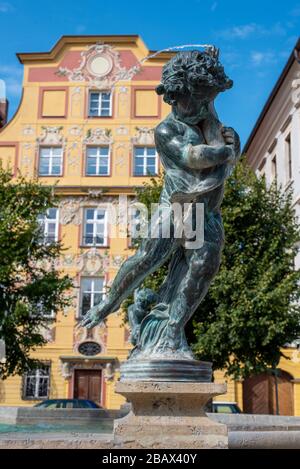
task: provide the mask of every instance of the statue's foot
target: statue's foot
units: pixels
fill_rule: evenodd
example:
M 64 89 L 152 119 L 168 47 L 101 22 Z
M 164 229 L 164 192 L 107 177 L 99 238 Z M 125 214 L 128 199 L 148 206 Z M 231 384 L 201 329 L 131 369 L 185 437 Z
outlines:
M 80 326 L 90 329 L 101 323 L 109 313 L 107 309 L 107 305 L 105 302 L 101 302 L 101 303 L 95 306 L 88 311 L 84 317 L 85 318 L 81 321 Z
M 174 339 L 170 337 L 165 337 L 162 341 L 159 348 L 159 352 L 165 355 L 171 355 L 175 353 L 178 350 L 179 344 L 177 339 Z
M 184 332 L 184 330 L 181 330 L 176 323 L 171 323 L 169 322 L 166 328 L 165 334 L 162 338 L 159 348 L 159 353 L 170 358 L 175 356 L 179 358 L 181 357 L 190 359 L 193 358 L 193 355 L 187 344 Z

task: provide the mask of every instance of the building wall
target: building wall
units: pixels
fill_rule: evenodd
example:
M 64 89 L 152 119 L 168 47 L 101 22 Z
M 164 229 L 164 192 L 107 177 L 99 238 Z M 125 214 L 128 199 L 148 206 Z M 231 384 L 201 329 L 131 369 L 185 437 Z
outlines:
M 300 99 L 298 74 L 300 70 L 300 65 L 295 60 L 265 115 L 247 149 L 247 160 L 256 172 L 265 175 L 267 183 L 271 184 L 275 177 L 274 166 L 274 157 L 276 157 L 276 168 L 277 182 L 284 190 L 292 185 L 294 193 L 294 206 L 298 218 L 300 214 L 300 160 L 299 156 L 300 152 Z M 288 148 L 286 140 L 290 135 L 291 163 L 291 178 L 289 174 L 288 153 Z M 295 263 L 298 269 L 300 265 L 300 255 L 298 254 Z
M 257 174 L 264 175 L 268 184 L 272 183 L 276 176 L 278 184 L 284 191 L 293 186 L 293 202 L 296 214 L 299 218 L 300 214 L 300 100 L 299 88 L 300 84 L 299 76 L 300 65 L 294 58 L 288 71 L 276 92 L 264 116 L 251 139 L 246 146 L 246 153 L 247 161 Z M 290 348 L 284 349 L 283 352 L 286 357 L 281 359 L 278 368 L 290 373 L 293 379 L 294 415 L 300 415 L 300 386 L 299 382 L 300 372 L 300 353 L 296 344 Z M 290 148 L 291 168 L 289 168 L 289 153 L 286 141 L 290 137 Z M 300 268 L 300 252 L 295 260 L 295 268 Z M 242 407 L 242 395 L 237 393 L 239 402 Z
M 123 260 L 132 254 L 127 237 L 115 239 L 109 235 L 107 246 L 94 249 L 82 246 L 83 212 L 84 207 L 103 207 L 107 202 L 117 204 L 119 195 L 126 195 L 132 199 L 136 187 L 141 186 L 148 176 L 139 177 L 133 176 L 133 149 L 135 145 L 154 146 L 153 129 L 162 118 L 169 112 L 169 108 L 154 91 L 161 75 L 163 63 L 168 59 L 168 55 L 147 61 L 137 72 L 134 67 L 139 66 L 139 61 L 150 53 L 139 37 L 110 36 L 90 38 L 63 38 L 52 52 L 45 54 L 24 54 L 20 58 L 24 65 L 24 76 L 22 101 L 16 115 L 0 132 L 0 156 L 4 167 L 10 167 L 16 175 L 20 171 L 24 176 L 31 178 L 38 174 L 40 148 L 47 146 L 63 146 L 63 176 L 40 177 L 41 183 L 49 185 L 56 184 L 56 192 L 60 199 L 59 214 L 59 237 L 66 249 L 57 267 L 74 278 L 74 305 L 67 310 L 59 313 L 55 322 L 49 320 L 49 330 L 44 332 L 48 338 L 48 344 L 35 352 L 32 356 L 51 363 L 50 398 L 72 397 L 74 382 L 74 369 L 101 369 L 108 379 L 103 379 L 101 404 L 109 408 L 118 408 L 123 401 L 113 390 L 120 362 L 126 358 L 129 350 L 128 331 L 124 325 L 121 313 L 111 315 L 105 325 L 95 327 L 90 337 L 84 328 L 74 329 L 78 322 L 80 277 L 85 276 L 101 276 L 110 284 Z M 110 149 L 110 176 L 85 176 L 86 148 L 90 145 L 108 145 Z M 88 117 L 88 97 L 90 90 L 103 90 L 112 92 L 112 117 Z M 14 377 L 0 383 L 0 405 L 33 405 L 33 400 L 22 400 L 22 377 Z M 101 344 L 102 350 L 96 357 L 84 358 L 78 351 L 78 345 L 86 340 L 92 340 Z M 111 70 L 102 76 L 96 75 L 92 71 L 103 72 L 103 63 L 92 62 L 98 57 L 101 61 L 105 57 Z M 107 363 L 112 366 L 113 378 L 106 370 Z M 103 41 L 104 47 L 100 46 L 97 41 Z

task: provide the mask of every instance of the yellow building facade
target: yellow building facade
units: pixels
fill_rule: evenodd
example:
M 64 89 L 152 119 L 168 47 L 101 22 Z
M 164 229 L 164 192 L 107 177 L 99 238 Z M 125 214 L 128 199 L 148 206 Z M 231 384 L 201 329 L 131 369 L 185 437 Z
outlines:
M 159 164 L 154 145 L 153 129 L 170 110 L 154 90 L 160 78 L 163 64 L 170 56 L 164 53 L 140 63 L 150 52 L 138 36 L 98 36 L 94 37 L 62 37 L 49 53 L 17 54 L 24 67 L 23 94 L 19 108 L 12 120 L 0 131 L 0 155 L 3 165 L 29 178 L 37 176 L 43 184 L 56 185 L 55 190 L 60 200 L 58 209 L 51 212 L 42 222 L 46 240 L 60 239 L 66 249 L 57 267 L 74 278 L 74 306 L 59 314 L 55 321 L 49 317 L 49 328 L 45 332 L 49 344 L 32 354 L 45 362 L 45 369 L 31 376 L 13 377 L 0 384 L 0 405 L 32 405 L 44 398 L 89 397 L 107 408 L 118 408 L 123 401 L 113 390 L 120 362 L 126 358 L 130 345 L 128 341 L 129 333 L 120 314 L 110 316 L 105 326 L 94 328 L 92 332 L 76 327 L 89 306 L 97 302 L 113 278 L 124 259 L 133 253 L 127 235 L 115 238 L 109 234 L 107 204 L 118 205 L 120 195 L 132 198 L 134 189 L 159 171 Z
M 139 36 L 63 36 L 50 52 L 17 54 L 24 67 L 23 93 L 20 105 L 14 117 L 0 132 L 0 157 L 4 166 L 29 178 L 37 176 L 43 184 L 54 185 L 59 199 L 59 208 L 50 211 L 41 221 L 45 241 L 62 240 L 65 250 L 56 267 L 74 278 L 73 305 L 53 318 L 49 317 L 49 326 L 44 332 L 48 342 L 46 346 L 32 353 L 45 364 L 41 369 L 22 377 L 12 377 L 0 383 L 0 405 L 31 405 L 47 398 L 89 398 L 110 409 L 118 409 L 123 402 L 123 398 L 113 392 L 120 364 L 127 356 L 130 347 L 128 330 L 120 313 L 109 316 L 105 325 L 98 326 L 91 331 L 76 326 L 89 308 L 98 302 L 123 262 L 132 252 L 125 222 L 123 236 L 115 237 L 109 230 L 107 205 L 118 206 L 121 196 L 131 202 L 134 198 L 134 190 L 160 171 L 160 164 L 155 150 L 153 130 L 160 120 L 171 110 L 154 91 L 160 79 L 163 65 L 171 56 L 167 53 L 155 54 L 149 51 Z M 292 360 L 284 360 L 281 368 L 292 375 L 292 406 L 294 415 L 300 415 L 300 355 L 297 349 L 289 349 Z M 243 383 L 229 381 L 227 395 L 219 398 L 237 402 L 243 408 Z M 216 381 L 224 381 L 223 373 L 216 373 Z

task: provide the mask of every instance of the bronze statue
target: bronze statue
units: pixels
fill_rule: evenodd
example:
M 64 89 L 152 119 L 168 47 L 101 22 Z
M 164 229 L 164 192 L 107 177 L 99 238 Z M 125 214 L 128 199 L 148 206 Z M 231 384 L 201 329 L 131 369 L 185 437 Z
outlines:
M 118 310 L 122 302 L 140 286 L 145 278 L 169 261 L 169 272 L 158 293 L 146 289 L 136 292 L 136 301 L 129 311 L 129 318 L 132 329 L 132 341 L 135 346 L 130 355 L 130 360 L 153 359 L 169 359 L 192 360 L 193 356 L 186 341 L 184 328 L 206 294 L 210 284 L 219 269 L 221 253 L 224 241 L 224 233 L 220 208 L 224 191 L 224 184 L 240 154 L 240 144 L 238 135 L 232 128 L 223 126 L 218 119 L 214 106 L 214 100 L 219 93 L 232 87 L 232 81 L 228 79 L 218 57 L 218 50 L 212 46 L 203 51 L 186 51 L 177 53 L 164 67 L 161 81 L 156 90 L 172 108 L 172 112 L 155 128 L 155 137 L 156 147 L 165 171 L 165 180 L 159 203 L 170 214 L 173 201 L 180 204 L 189 203 L 194 207 L 198 204 L 204 204 L 204 241 L 201 247 L 195 249 L 187 248 L 186 239 L 174 236 L 175 222 L 173 215 L 169 237 L 149 237 L 143 240 L 137 252 L 123 263 L 106 298 L 87 313 L 81 325 L 91 328 L 101 322 L 111 313 Z M 165 219 L 157 216 L 157 225 L 163 224 Z

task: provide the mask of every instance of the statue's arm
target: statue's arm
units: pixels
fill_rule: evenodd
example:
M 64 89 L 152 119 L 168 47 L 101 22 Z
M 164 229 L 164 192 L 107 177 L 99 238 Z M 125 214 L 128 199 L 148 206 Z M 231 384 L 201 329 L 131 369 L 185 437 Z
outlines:
M 197 169 L 203 169 L 213 167 L 219 164 L 227 162 L 233 159 L 233 149 L 231 145 L 213 146 L 205 144 L 197 145 L 188 144 L 184 150 L 183 156 L 186 163 L 190 168 Z
M 238 159 L 240 155 L 240 141 L 239 136 L 235 130 L 231 127 L 224 126 L 219 120 L 216 111 L 215 111 L 213 103 L 210 103 L 210 113 L 206 120 L 203 123 L 201 127 L 205 140 L 209 145 L 216 146 L 231 145 L 233 149 L 234 153 L 234 159 Z
M 234 152 L 233 145 L 224 143 L 225 144 L 213 145 L 202 144 L 198 145 L 193 145 L 189 140 L 186 134 L 181 135 L 174 132 L 174 128 L 168 126 L 167 124 L 163 125 L 161 124 L 156 130 L 155 135 L 156 145 L 159 151 L 160 148 L 171 158 L 180 165 L 192 169 L 203 169 L 212 167 L 226 162 L 234 158 Z

